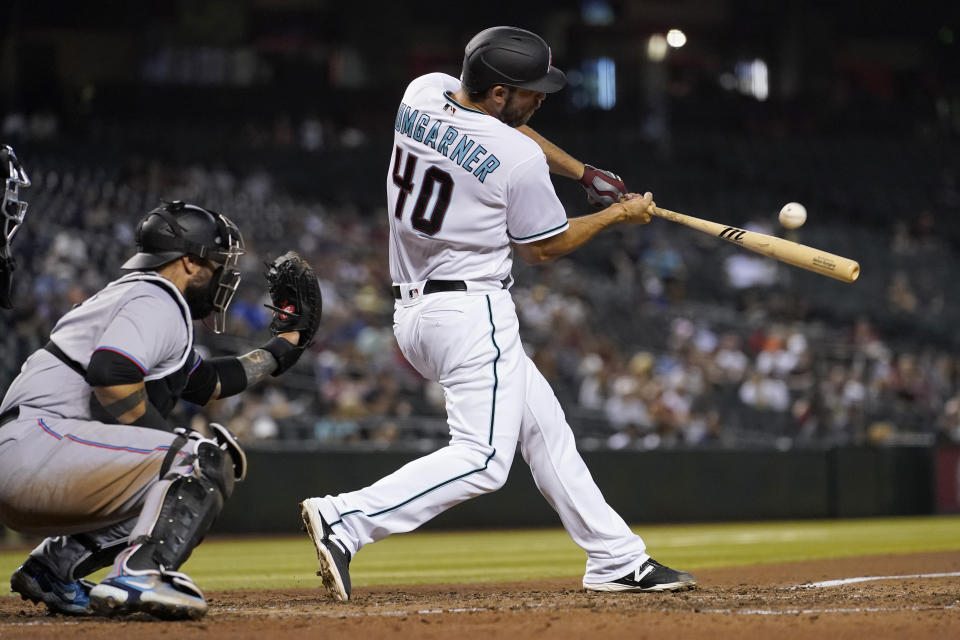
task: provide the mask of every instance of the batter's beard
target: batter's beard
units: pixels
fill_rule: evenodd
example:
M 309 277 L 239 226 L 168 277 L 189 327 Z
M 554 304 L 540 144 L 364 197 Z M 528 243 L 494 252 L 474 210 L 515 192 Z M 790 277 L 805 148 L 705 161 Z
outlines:
M 511 127 L 516 128 L 525 125 L 530 119 L 537 107 L 532 107 L 526 112 L 519 111 L 516 106 L 515 96 L 512 93 L 508 98 L 506 103 L 498 118 L 504 123 Z
M 533 111 L 526 113 L 510 113 L 505 109 L 500 115 L 500 120 L 512 128 L 516 128 L 525 125 L 533 115 Z
M 205 318 L 215 311 L 214 296 L 216 292 L 220 272 L 219 269 L 205 283 L 197 284 L 191 282 L 186 285 L 184 292 L 184 297 L 190 310 L 192 319 L 196 320 L 200 320 Z

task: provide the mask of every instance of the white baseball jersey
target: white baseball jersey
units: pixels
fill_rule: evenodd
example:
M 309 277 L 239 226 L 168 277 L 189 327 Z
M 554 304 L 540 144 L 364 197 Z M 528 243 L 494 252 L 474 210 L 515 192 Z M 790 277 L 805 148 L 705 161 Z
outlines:
M 557 397 L 522 346 L 516 310 L 510 292 L 499 285 L 512 271 L 511 242 L 524 243 L 549 237 L 568 229 L 568 221 L 551 183 L 545 155 L 534 141 L 490 115 L 459 105 L 450 93 L 460 88 L 457 80 L 444 74 L 430 74 L 414 80 L 406 90 L 395 124 L 395 143 L 386 187 L 391 228 L 390 243 L 391 276 L 402 291 L 394 310 L 394 333 L 403 355 L 425 377 L 443 385 L 451 437 L 448 445 L 403 467 L 364 489 L 305 501 L 304 509 L 317 509 L 349 553 L 393 533 L 409 531 L 463 500 L 498 489 L 506 480 L 518 444 L 539 489 L 556 510 L 569 535 L 588 553 L 584 584 L 603 584 L 639 567 L 647 558 L 644 542 L 605 501 L 577 450 L 574 437 Z M 477 282 L 482 286 L 405 296 L 411 286 L 429 279 Z
M 394 283 L 411 283 L 429 279 L 479 281 L 505 279 L 512 268 L 511 242 L 524 243 L 545 239 L 568 228 L 567 216 L 551 182 L 546 158 L 539 145 L 519 131 L 480 111 L 460 104 L 451 95 L 460 88 L 460 81 L 443 73 L 433 73 L 416 78 L 407 88 L 395 120 L 394 148 L 387 178 L 387 196 L 390 221 L 390 269 Z

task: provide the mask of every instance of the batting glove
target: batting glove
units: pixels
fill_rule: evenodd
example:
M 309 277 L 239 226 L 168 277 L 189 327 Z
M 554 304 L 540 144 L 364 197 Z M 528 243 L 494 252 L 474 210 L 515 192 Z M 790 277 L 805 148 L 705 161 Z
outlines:
M 607 207 L 617 202 L 628 193 L 622 178 L 611 172 L 598 169 L 590 165 L 585 165 L 583 176 L 580 181 L 581 186 L 585 189 L 589 203 L 602 207 Z

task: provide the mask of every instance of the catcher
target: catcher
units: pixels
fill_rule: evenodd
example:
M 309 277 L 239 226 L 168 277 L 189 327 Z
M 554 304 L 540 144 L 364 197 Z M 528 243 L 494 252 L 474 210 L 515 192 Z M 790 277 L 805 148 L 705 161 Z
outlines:
M 213 316 L 213 331 L 223 332 L 226 311 L 241 280 L 237 264 L 244 247 L 239 229 L 223 215 L 191 204 L 172 201 L 153 210 L 142 219 L 137 230 L 138 252 L 122 266 L 128 273 L 64 315 L 55 325 L 47 345 L 29 357 L 0 405 L 0 520 L 11 529 L 48 536 L 11 576 L 11 590 L 58 613 L 78 615 L 145 612 L 164 619 L 200 618 L 208 609 L 201 590 L 179 568 L 203 538 L 246 470 L 245 454 L 229 431 L 215 423 L 202 433 L 178 427 L 168 419 L 179 398 L 201 405 L 236 394 L 269 375 L 280 375 L 296 363 L 316 332 L 321 312 L 320 290 L 312 268 L 292 251 L 273 262 L 266 273 L 274 312 L 271 341 L 243 356 L 202 359 L 194 348 L 193 321 Z M 113 564 L 105 580 L 95 585 L 83 579 L 93 571 Z
M 3 199 L 1 209 L 3 227 L 0 231 L 0 307 L 7 309 L 12 308 L 12 274 L 16 267 L 10 248 L 13 237 L 24 220 L 28 204 L 19 198 L 19 189 L 29 187 L 31 183 L 25 170 L 20 164 L 12 148 L 7 145 L 0 145 L 0 169 L 3 173 L 4 184 Z

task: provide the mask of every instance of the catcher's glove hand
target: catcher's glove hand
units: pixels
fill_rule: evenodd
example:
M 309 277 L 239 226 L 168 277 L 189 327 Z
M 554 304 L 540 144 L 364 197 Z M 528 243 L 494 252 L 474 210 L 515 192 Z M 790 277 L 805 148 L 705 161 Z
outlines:
M 274 313 L 269 329 L 274 338 L 263 348 L 270 352 L 278 360 L 278 368 L 273 372 L 274 376 L 280 375 L 295 363 L 310 344 L 318 328 L 322 311 L 322 297 L 317 278 L 310 264 L 294 251 L 289 251 L 267 265 L 265 275 L 272 304 L 266 304 Z M 285 339 L 278 337 L 281 333 L 299 331 L 298 345 L 293 345 Z
M 608 207 L 616 203 L 627 194 L 627 189 L 622 179 L 617 175 L 611 172 L 598 169 L 590 165 L 585 165 L 583 176 L 580 181 L 581 186 L 585 189 L 589 202 L 600 207 Z

